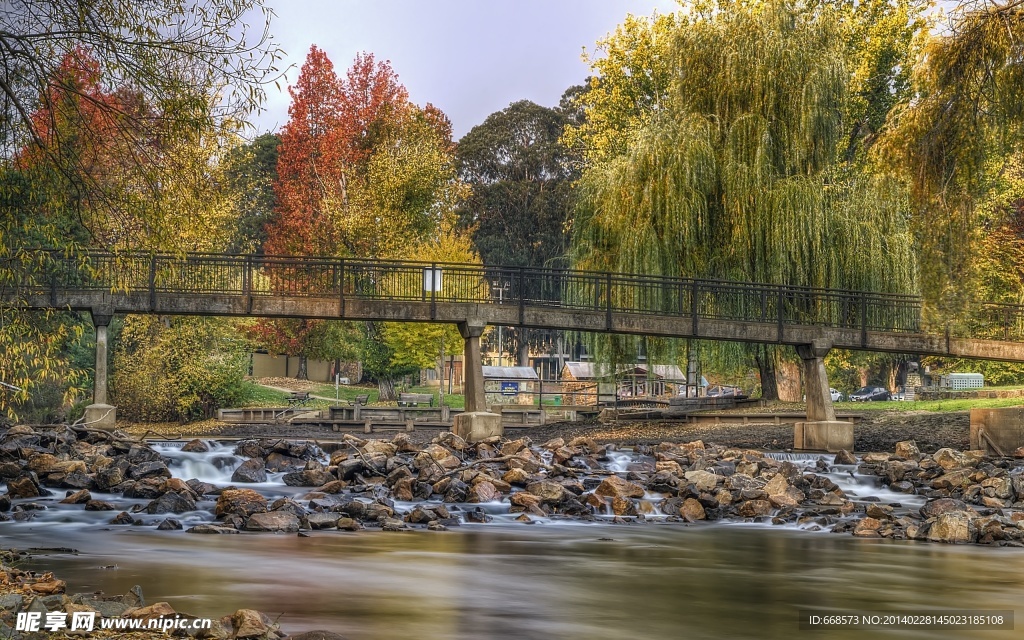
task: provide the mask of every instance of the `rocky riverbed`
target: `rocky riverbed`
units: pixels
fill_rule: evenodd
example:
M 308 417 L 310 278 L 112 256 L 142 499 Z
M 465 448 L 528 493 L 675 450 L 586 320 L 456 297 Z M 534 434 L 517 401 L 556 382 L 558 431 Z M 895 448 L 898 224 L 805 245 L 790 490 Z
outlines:
M 441 532 L 456 526 L 484 524 L 498 518 L 523 524 L 592 521 L 647 523 L 751 522 L 879 538 L 1024 547 L 1024 449 L 1005 459 L 946 447 L 925 453 L 912 441 L 899 441 L 891 453 L 797 455 L 691 441 L 639 445 L 629 450 L 582 435 L 536 443 L 527 438 L 495 438 L 472 444 L 446 432 L 423 445 L 403 433 L 390 440 L 366 440 L 348 435 L 328 454 L 313 443 L 280 439 L 244 440 L 219 455 L 223 447 L 198 439 L 186 443 L 174 456 L 123 434 L 69 427 L 37 428 L 14 426 L 0 433 L 0 475 L 8 489 L 0 498 L 0 528 L 40 519 L 51 511 L 93 513 L 111 526 L 149 527 L 192 534 L 286 533 L 303 534 L 368 530 L 399 532 L 417 529 Z M 27 606 L 52 610 L 72 605 L 101 608 L 67 595 L 53 576 L 36 579 L 5 569 L 8 585 L 46 584 L 49 592 L 5 606 L 5 623 Z M 180 458 L 212 454 L 227 467 L 223 483 L 181 476 Z M 240 635 L 238 612 L 219 621 L 221 634 L 196 637 L 283 637 L 259 613 L 243 614 L 259 635 Z M 173 611 L 151 609 L 131 615 L 176 615 Z

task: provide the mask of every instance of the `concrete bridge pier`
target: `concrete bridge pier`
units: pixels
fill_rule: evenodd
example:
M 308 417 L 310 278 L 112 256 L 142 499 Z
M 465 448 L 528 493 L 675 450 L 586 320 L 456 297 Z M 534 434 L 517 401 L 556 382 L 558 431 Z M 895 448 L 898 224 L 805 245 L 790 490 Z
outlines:
M 853 422 L 841 422 L 836 420 L 824 358 L 832 347 L 831 342 L 826 340 L 814 340 L 811 344 L 797 345 L 796 350 L 804 363 L 807 415 L 807 421 L 794 424 L 794 448 L 798 450 L 822 450 L 834 452 L 844 449 L 851 452 L 854 446 Z
M 94 403 L 85 408 L 85 421 L 89 427 L 112 430 L 116 427 L 116 408 L 107 403 L 108 374 L 107 370 L 108 338 L 108 327 L 113 314 L 112 309 L 93 308 L 91 314 L 96 333 L 96 348 L 94 386 Z
M 503 434 L 501 416 L 488 411 L 485 395 L 480 338 L 487 324 L 470 321 L 458 323 L 459 331 L 465 341 L 464 361 L 465 365 L 464 378 L 465 411 L 454 417 L 452 432 L 470 442 L 476 442 L 492 436 Z

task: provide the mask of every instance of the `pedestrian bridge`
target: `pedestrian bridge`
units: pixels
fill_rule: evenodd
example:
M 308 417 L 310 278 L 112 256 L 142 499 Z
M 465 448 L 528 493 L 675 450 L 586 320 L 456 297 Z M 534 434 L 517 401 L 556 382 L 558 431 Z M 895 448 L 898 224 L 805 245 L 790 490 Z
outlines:
M 0 292 L 0 301 L 35 308 L 87 310 L 103 315 L 134 313 L 456 323 L 798 345 L 824 339 L 835 348 L 1016 361 L 1024 361 L 1024 307 L 989 303 L 978 308 L 965 328 L 952 331 L 922 324 L 920 299 L 914 296 L 724 281 L 550 269 L 350 259 L 203 254 L 118 254 L 90 252 L 71 257 L 40 251 L 33 260 L 12 265 L 17 280 Z
M 466 341 L 465 370 L 466 410 L 453 430 L 474 440 L 501 432 L 500 417 L 487 413 L 481 367 L 480 336 L 487 325 L 792 345 L 803 360 L 808 421 L 795 426 L 794 445 L 803 449 L 853 449 L 853 424 L 836 421 L 823 359 L 831 348 L 1014 361 L 1024 361 L 1024 307 L 983 303 L 954 328 L 929 326 L 922 321 L 921 300 L 914 296 L 724 281 L 552 269 L 330 258 L 201 254 L 119 254 L 88 252 L 72 256 L 39 250 L 4 265 L 11 278 L 0 289 L 0 303 L 37 309 L 90 310 L 97 332 L 95 403 L 86 414 L 112 425 L 113 408 L 106 404 L 106 327 L 112 315 L 133 313 L 455 323 Z

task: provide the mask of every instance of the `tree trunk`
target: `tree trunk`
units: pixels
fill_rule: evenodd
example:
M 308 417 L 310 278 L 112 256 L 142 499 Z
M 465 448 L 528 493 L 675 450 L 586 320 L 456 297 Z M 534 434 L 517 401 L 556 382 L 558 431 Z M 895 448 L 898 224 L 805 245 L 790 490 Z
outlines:
M 778 401 L 779 397 L 776 370 L 775 354 L 769 351 L 765 345 L 761 345 L 757 350 L 755 357 L 755 362 L 758 369 L 761 383 L 762 399 L 768 401 Z
M 395 387 L 394 380 L 391 378 L 380 378 L 378 381 L 378 387 L 379 393 L 378 400 L 383 401 L 389 401 L 396 400 Z
M 517 365 L 522 367 L 529 366 L 529 352 L 528 329 L 522 326 L 519 330 L 519 336 L 517 360 Z
M 296 378 L 300 380 L 308 380 L 308 374 L 307 357 L 304 355 L 299 355 L 299 365 L 297 373 Z

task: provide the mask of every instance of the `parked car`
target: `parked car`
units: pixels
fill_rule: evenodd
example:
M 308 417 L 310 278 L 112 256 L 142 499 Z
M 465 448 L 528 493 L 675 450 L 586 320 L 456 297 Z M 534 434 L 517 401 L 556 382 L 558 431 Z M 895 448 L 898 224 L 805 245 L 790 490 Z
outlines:
M 733 398 L 734 399 L 745 399 L 749 397 L 741 388 L 723 385 L 715 385 L 707 387 L 705 394 L 706 397 Z
M 843 401 L 844 397 L 843 393 L 834 388 L 830 388 L 831 401 L 836 402 Z
M 848 399 L 852 402 L 877 401 L 887 401 L 891 399 L 891 395 L 889 391 L 881 387 L 873 386 L 866 386 L 850 394 Z

